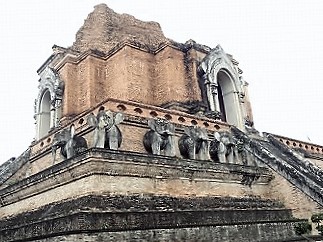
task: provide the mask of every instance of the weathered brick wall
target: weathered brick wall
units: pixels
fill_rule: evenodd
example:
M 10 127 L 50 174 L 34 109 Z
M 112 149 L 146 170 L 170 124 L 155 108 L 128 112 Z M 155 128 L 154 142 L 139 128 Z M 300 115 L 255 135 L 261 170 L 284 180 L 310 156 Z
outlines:
M 272 224 L 248 224 L 244 225 L 222 226 L 190 228 L 165 229 L 124 231 L 120 232 L 83 233 L 72 235 L 59 236 L 45 239 L 33 240 L 36 242 L 66 242 L 85 241 L 92 242 L 139 241 L 150 241 L 155 242 L 159 241 L 163 242 L 196 241 L 210 241 L 233 242 L 267 241 L 266 242 L 287 238 L 289 239 L 294 236 L 292 224 L 280 223 L 276 223 Z M 307 241 L 300 239 L 292 241 Z
M 60 70 L 59 74 L 60 74 L 61 78 L 64 82 L 65 86 L 64 95 L 62 104 L 62 117 L 68 116 L 72 117 L 90 108 L 90 83 L 88 79 L 91 65 L 90 66 L 91 60 L 87 58 L 81 62 L 77 64 L 69 63 L 65 64 L 64 68 Z
M 73 116 L 89 109 L 109 98 L 113 98 L 126 101 L 128 100 L 146 104 L 160 106 L 160 105 L 174 101 L 178 102 L 201 101 L 202 97 L 197 77 L 195 50 L 193 50 L 188 54 L 174 47 L 167 46 L 159 51 L 155 54 L 126 45 L 115 53 L 103 58 L 87 55 L 84 59 L 78 60 L 72 63 L 66 63 L 60 70 L 60 75 L 65 84 L 65 90 L 64 92 L 62 116 L 67 117 Z
M 136 194 L 118 195 L 90 195 L 57 202 L 46 205 L 36 210 L 29 211 L 9 218 L 3 219 L 0 224 L 0 241 L 15 241 L 23 238 L 27 239 L 44 238 L 36 241 L 69 241 L 73 240 L 94 241 L 203 241 L 264 241 L 294 237 L 293 223 L 301 222 L 291 217 L 291 212 L 283 208 L 280 203 L 270 200 L 264 200 L 254 197 L 236 198 L 223 196 L 180 197 Z M 62 236 L 57 236 L 58 232 Z
M 154 99 L 156 105 L 166 103 L 173 101 L 182 102 L 186 102 L 192 100 L 201 100 L 201 96 L 198 90 L 198 83 L 192 81 L 186 73 L 185 65 L 186 57 L 183 52 L 170 47 L 163 48 L 163 50 L 156 54 L 156 60 L 157 64 L 155 67 L 155 80 L 153 84 Z M 196 72 L 196 69 L 191 71 Z
M 319 212 L 323 212 L 321 207 L 314 201 L 296 187 L 294 186 L 284 178 L 277 173 L 276 173 L 274 179 L 270 183 L 268 190 L 268 194 L 265 195 L 268 197 L 277 199 L 284 203 L 286 207 L 292 210 L 294 216 L 298 218 L 304 218 L 308 219 L 315 213 Z
M 135 101 L 140 103 L 153 104 L 158 100 L 153 100 L 153 87 L 155 80 L 153 75 L 154 68 L 156 64 L 155 55 L 141 50 L 127 46 L 125 47 L 126 57 L 126 72 L 127 78 L 123 81 L 127 83 L 126 91 L 127 95 L 124 100 L 130 100 Z
M 128 152 L 108 151 L 93 149 L 79 156 L 60 163 L 4 189 L 0 190 L 3 205 L 0 209 L 0 216 L 3 217 L 26 211 L 32 210 L 50 203 L 88 194 L 104 194 L 108 193 L 117 194 L 160 194 L 181 197 L 199 196 L 262 197 L 268 187 L 268 182 L 271 178 L 271 174 L 264 168 L 248 167 L 210 162 L 193 161 L 154 156 Z M 256 174 L 260 176 L 251 187 L 244 185 L 243 180 L 247 174 L 252 177 Z

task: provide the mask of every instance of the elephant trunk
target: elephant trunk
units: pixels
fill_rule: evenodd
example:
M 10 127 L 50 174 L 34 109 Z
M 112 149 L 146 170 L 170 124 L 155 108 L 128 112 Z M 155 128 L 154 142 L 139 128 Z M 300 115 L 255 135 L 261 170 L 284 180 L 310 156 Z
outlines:
M 56 153 L 59 146 L 57 144 L 53 144 L 51 150 L 51 151 L 53 162 L 54 165 L 56 161 Z

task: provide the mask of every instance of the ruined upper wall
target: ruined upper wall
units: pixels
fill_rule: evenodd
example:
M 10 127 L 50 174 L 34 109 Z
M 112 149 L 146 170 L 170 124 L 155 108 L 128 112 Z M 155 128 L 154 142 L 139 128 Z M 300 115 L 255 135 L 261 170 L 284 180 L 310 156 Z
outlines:
M 253 124 L 246 83 L 241 77 L 242 72 L 239 68 L 237 62 L 219 46 L 213 49 L 190 40 L 185 43 L 179 43 L 166 38 L 163 33 L 158 23 L 141 21 L 129 15 L 116 13 L 104 4 L 100 4 L 95 7 L 93 12 L 89 14 L 84 23 L 77 33 L 75 42 L 70 48 L 63 48 L 54 46 L 54 53 L 38 71 L 42 81 L 44 89 L 40 89 L 36 104 L 37 130 L 37 140 L 43 138 L 61 124 L 65 124 L 75 117 L 95 107 L 111 98 L 122 101 L 130 101 L 179 111 L 218 119 L 243 129 L 246 120 Z M 50 83 L 46 77 L 48 70 L 56 74 Z M 62 81 L 64 89 L 56 88 L 58 78 Z M 53 91 L 45 89 L 51 83 Z M 222 109 L 218 104 L 222 101 Z M 201 68 L 202 62 L 206 69 Z M 218 90 L 223 95 L 217 95 Z M 42 102 L 44 96 L 48 98 Z M 222 99 L 216 103 L 215 99 Z M 61 92 L 56 94 L 56 89 Z
M 146 22 L 139 20 L 128 14 L 118 14 L 104 4 L 96 5 L 93 12 L 89 14 L 83 25 L 76 34 L 76 39 L 71 48 L 73 50 L 83 52 L 91 49 L 95 49 L 106 53 L 117 45 L 126 42 L 134 43 L 145 46 L 155 51 L 161 44 L 168 42 L 167 38 L 164 35 L 159 24 L 155 22 Z
M 199 87 L 196 64 L 198 60 L 191 50 L 195 49 L 189 44 L 181 44 L 170 40 L 165 37 L 158 23 L 141 21 L 127 14 L 118 14 L 104 4 L 95 6 L 94 11 L 90 13 L 77 33 L 75 42 L 70 48 L 63 50 L 63 60 L 57 62 L 54 68 L 58 70 L 61 78 L 65 81 L 65 91 L 62 104 L 62 117 L 72 117 L 89 109 L 110 98 L 127 101 L 134 101 L 151 105 L 161 106 L 173 102 L 184 103 L 194 101 L 201 101 L 202 96 Z M 69 59 L 68 53 L 75 57 Z

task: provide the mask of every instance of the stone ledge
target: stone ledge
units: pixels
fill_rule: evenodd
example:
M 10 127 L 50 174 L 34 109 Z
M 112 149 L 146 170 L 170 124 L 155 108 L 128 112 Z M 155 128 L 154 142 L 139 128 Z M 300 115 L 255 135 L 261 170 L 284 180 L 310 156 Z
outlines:
M 241 199 L 237 198 L 202 197 L 198 198 L 178 198 L 163 196 L 114 196 L 89 196 L 67 201 L 46 205 L 35 211 L 20 214 L 6 219 L 2 219 L 0 227 L 0 241 L 13 241 L 24 238 L 50 237 L 55 235 L 95 231 L 119 231 L 153 229 L 178 228 L 208 226 L 241 225 L 252 224 L 288 223 L 299 221 L 292 218 L 290 210 L 282 208 L 280 204 L 274 201 L 251 198 L 245 198 Z
M 195 241 L 219 241 L 220 238 L 222 242 L 250 242 L 250 238 L 252 237 L 253 241 L 262 242 L 307 242 L 312 240 L 315 241 L 319 241 L 323 239 L 323 236 L 308 235 L 306 236 L 295 236 L 293 232 L 293 227 L 291 223 L 276 223 L 272 224 L 252 224 L 228 226 L 212 226 L 185 228 L 165 229 L 135 230 L 115 232 L 103 232 L 85 233 L 64 235 L 41 239 L 32 241 L 37 242 L 56 242 L 85 241 L 92 242 L 96 241 L 113 242 L 126 242 L 130 241 L 134 242 L 151 241 L 156 242 L 160 241 L 164 242 Z
M 42 217 L 42 213 L 46 210 L 46 216 L 50 217 L 54 214 L 58 213 L 67 215 L 72 212 L 76 212 L 82 209 L 85 211 L 91 211 L 118 212 L 126 211 L 130 212 L 149 211 L 192 211 L 190 210 L 202 211 L 218 209 L 233 210 L 242 209 L 269 210 L 283 210 L 284 208 L 282 203 L 276 200 L 262 199 L 254 197 L 243 197 L 239 198 L 235 197 L 182 197 L 160 196 L 136 194 L 130 195 L 122 195 L 111 194 L 107 195 L 90 195 L 72 199 L 56 202 L 43 206 L 36 210 L 24 213 L 21 219 L 19 219 L 20 223 L 31 222 L 30 217 Z M 4 225 L 1 223 L 0 228 Z M 17 221 L 11 225 L 16 224 Z M 73 210 L 74 207 L 77 210 Z
M 170 179 L 209 180 L 223 182 L 233 182 L 242 184 L 246 177 L 250 177 L 251 179 L 255 179 L 255 184 L 266 184 L 272 179 L 272 175 L 267 168 L 217 163 L 210 161 L 201 161 L 175 158 L 123 151 L 114 151 L 110 150 L 93 148 L 88 150 L 76 157 L 59 163 L 45 170 L 5 188 L 0 190 L 1 204 L 3 206 L 40 193 L 58 186 L 89 176 L 97 174 L 109 176 L 121 176 L 147 178 Z

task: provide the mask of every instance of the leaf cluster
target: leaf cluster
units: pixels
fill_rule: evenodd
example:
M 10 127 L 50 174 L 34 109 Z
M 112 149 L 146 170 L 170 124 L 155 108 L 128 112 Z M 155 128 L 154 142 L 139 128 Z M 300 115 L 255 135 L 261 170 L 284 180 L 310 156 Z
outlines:
M 298 235 L 306 234 L 310 232 L 312 229 L 312 225 L 307 221 L 302 221 L 304 222 L 299 222 L 294 225 L 295 233 Z

